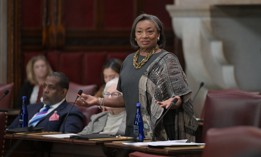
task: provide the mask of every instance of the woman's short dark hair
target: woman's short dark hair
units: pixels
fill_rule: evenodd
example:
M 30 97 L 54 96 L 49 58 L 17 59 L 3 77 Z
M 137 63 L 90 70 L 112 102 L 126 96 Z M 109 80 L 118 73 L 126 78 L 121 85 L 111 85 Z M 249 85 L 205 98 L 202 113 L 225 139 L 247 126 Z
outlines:
M 155 25 L 157 29 L 158 33 L 159 31 L 160 36 L 159 41 L 158 39 L 157 43 L 159 47 L 160 48 L 164 48 L 166 42 L 166 38 L 164 34 L 163 24 L 162 23 L 159 19 L 159 18 L 153 15 L 147 14 L 142 14 L 138 16 L 134 21 L 132 25 L 130 37 L 130 43 L 133 48 L 138 49 L 139 47 L 135 39 L 135 31 L 137 23 L 141 21 L 147 20 L 152 21 Z

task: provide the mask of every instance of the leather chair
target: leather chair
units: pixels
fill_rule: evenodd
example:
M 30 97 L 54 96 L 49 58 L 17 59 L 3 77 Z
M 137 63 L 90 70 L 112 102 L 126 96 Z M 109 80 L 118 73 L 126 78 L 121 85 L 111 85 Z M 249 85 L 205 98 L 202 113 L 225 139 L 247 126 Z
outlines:
M 23 63 L 27 63 L 33 56 L 40 55 L 40 54 L 45 55 L 54 71 L 60 71 L 66 74 L 70 80 L 71 81 L 80 84 L 86 85 L 91 84 L 95 84 L 99 87 L 103 84 L 101 75 L 103 70 L 103 66 L 106 60 L 110 58 L 117 58 L 123 61 L 128 54 L 129 56 L 129 52 L 125 52 L 119 51 L 120 52 L 110 51 L 80 51 L 62 51 L 53 50 L 49 51 L 24 51 L 23 54 L 23 58 L 22 56 Z M 25 75 L 25 67 L 21 67 L 23 70 L 22 74 L 23 72 Z
M 244 125 L 245 126 L 252 126 L 261 127 L 261 96 L 257 93 L 249 92 L 238 90 L 219 90 L 217 91 L 209 91 L 206 98 L 204 109 L 204 113 L 203 118 L 204 116 L 203 133 L 203 142 L 207 132 L 211 128 L 221 128 Z
M 69 102 L 73 102 L 71 103 L 75 102 L 75 100 L 77 96 L 77 94 L 79 90 L 83 90 L 83 93 L 90 95 L 94 95 L 97 90 L 97 85 L 93 84 L 89 85 L 82 85 L 72 82 L 70 82 L 69 87 L 69 89 L 67 93 L 66 100 Z
M 91 117 L 94 113 L 95 114 L 100 113 L 101 111 L 98 106 L 87 106 L 89 107 L 84 106 L 80 106 L 76 105 L 83 114 L 85 118 L 84 121 L 84 126 L 88 125 L 89 121 L 90 123 Z
M 82 90 L 84 94 L 93 95 L 96 93 L 97 89 L 97 85 L 93 84 L 89 85 L 82 85 L 72 82 L 70 82 L 69 87 L 69 89 L 67 93 L 66 100 L 69 102 L 74 103 L 76 99 L 77 95 L 80 89 L 81 90 Z M 90 106 L 88 107 L 84 106 L 80 106 L 76 105 L 80 110 L 83 114 L 85 116 L 84 123 L 85 127 L 90 121 L 90 117 L 94 114 L 96 114 L 102 111 L 96 106 Z
M 0 108 L 3 109 L 7 109 L 12 108 L 11 99 L 12 101 L 13 89 L 14 83 L 9 83 L 7 84 L 0 84 L 0 99 L 1 97 L 0 104 Z M 6 92 L 8 91 L 8 93 L 4 93 Z
M 201 157 L 241 157 L 242 154 L 246 154 L 247 153 L 249 155 L 253 153 L 261 153 L 261 129 L 259 128 L 248 126 L 240 126 L 236 127 L 225 128 L 215 129 L 209 129 L 207 133 L 206 141 L 206 145 L 203 151 L 203 156 Z

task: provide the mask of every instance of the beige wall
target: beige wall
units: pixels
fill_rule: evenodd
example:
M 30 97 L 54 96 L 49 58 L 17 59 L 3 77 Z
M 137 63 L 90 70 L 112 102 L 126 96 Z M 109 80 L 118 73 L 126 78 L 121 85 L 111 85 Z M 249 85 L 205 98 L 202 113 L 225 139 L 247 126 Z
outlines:
M 186 65 L 186 70 L 190 86 L 191 86 L 194 97 L 199 85 L 202 81 L 206 84 L 201 90 L 194 102 L 194 104 L 197 116 L 200 116 L 207 92 L 214 89 L 238 88 L 244 90 L 261 92 L 261 61 L 260 63 L 261 55 L 261 0 L 187 0 L 176 0 L 174 5 L 169 5 L 166 7 L 172 18 L 172 22 L 175 33 L 182 40 L 184 56 Z
M 215 5 L 219 4 L 226 5 L 226 4 L 231 5 L 240 4 L 238 5 L 251 4 L 260 4 L 261 2 L 261 0 L 175 0 L 175 4 L 181 6 L 187 6 L 185 7 L 191 6 L 195 7 L 196 6 L 204 6 Z

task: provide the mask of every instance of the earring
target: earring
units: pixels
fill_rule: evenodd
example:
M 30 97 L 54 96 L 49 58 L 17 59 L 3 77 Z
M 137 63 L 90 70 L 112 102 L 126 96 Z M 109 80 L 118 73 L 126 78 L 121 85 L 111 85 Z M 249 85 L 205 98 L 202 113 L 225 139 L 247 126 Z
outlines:
M 157 39 L 159 42 L 160 38 L 160 37 L 158 37 Z

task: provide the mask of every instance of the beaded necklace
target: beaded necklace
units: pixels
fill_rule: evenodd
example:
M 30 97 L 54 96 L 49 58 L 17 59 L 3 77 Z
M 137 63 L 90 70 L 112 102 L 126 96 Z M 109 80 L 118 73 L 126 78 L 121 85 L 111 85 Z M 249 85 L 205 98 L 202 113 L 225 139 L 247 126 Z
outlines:
M 142 59 L 141 62 L 138 63 L 138 58 L 140 53 L 140 49 L 136 51 L 136 52 L 133 58 L 133 66 L 137 69 L 141 68 L 149 59 L 158 49 L 158 46 L 157 46 L 151 50 L 145 57 L 145 58 Z

